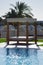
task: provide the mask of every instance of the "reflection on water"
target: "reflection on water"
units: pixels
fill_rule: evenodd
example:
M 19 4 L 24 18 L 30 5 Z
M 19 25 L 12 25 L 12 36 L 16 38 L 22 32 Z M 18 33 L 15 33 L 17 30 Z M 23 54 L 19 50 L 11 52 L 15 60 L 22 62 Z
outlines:
M 4 49 L 0 49 L 0 65 L 39 65 L 43 65 L 43 54 L 43 50 L 32 49 L 24 48 L 14 48 L 10 49 L 8 48 L 6 49 L 5 47 Z M 42 64 L 41 64 L 41 63 L 42 63 Z
M 16 64 L 17 65 L 39 65 L 37 54 L 37 50 L 35 49 L 31 49 L 25 48 L 21 49 L 23 48 L 16 48 L 14 49 L 6 49 L 7 51 L 7 58 L 8 62 L 6 62 L 10 64 L 9 65 L 15 64 L 14 65 Z M 9 61 L 10 59 L 10 63 Z
M 7 48 L 6 51 L 7 51 L 7 55 L 13 55 L 24 56 L 26 57 L 32 55 L 37 55 L 37 49 L 33 49 L 23 48 L 13 48 L 11 49 Z
M 15 48 L 11 49 L 7 48 L 6 51 L 7 51 L 7 55 L 13 55 L 24 56 L 26 57 L 31 55 L 31 51 L 32 50 L 32 51 L 33 54 L 33 51 L 36 53 L 38 51 L 36 51 L 31 49 L 30 51 L 30 49 L 26 48 L 27 49 L 23 48 L 25 49 L 19 48 L 17 48 L 13 49 Z

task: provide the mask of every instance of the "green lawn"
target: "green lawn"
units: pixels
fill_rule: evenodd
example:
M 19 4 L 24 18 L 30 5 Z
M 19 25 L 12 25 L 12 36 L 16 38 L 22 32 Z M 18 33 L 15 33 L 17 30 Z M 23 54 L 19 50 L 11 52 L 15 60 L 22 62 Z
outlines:
M 38 46 L 43 46 L 43 44 L 39 44 Z
M 39 39 L 39 40 L 36 41 L 38 42 L 43 42 L 43 39 Z
M 0 38 L 0 43 L 5 42 L 6 42 L 6 38 Z
M 43 39 L 38 39 L 37 42 L 43 42 Z M 32 40 L 33 42 L 35 41 L 33 40 Z
M 5 42 L 6 42 L 6 38 L 0 38 L 0 43 Z M 36 41 L 38 42 L 43 42 L 43 39 L 39 39 L 39 40 Z M 43 44 L 39 44 L 39 46 L 43 46 Z
M 0 38 L 0 44 L 2 42 L 6 42 L 6 38 Z M 43 39 L 39 39 L 39 40 L 36 41 L 38 42 L 43 42 Z

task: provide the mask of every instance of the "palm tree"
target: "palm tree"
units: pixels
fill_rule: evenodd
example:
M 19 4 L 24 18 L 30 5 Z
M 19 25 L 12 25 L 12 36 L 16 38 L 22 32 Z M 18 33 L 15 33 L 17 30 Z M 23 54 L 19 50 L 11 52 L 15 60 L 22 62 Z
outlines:
M 9 12 L 5 15 L 2 17 L 9 18 L 15 18 L 17 15 L 15 11 L 16 10 L 11 9 L 11 12 Z
M 7 13 L 4 17 L 9 18 L 22 17 L 28 17 L 32 18 L 33 14 L 31 12 L 31 8 L 24 3 L 20 2 L 16 2 L 16 5 L 11 4 L 11 6 L 15 7 L 14 8 L 10 8 L 11 11 Z
M 24 17 L 24 16 L 28 17 L 32 17 L 34 15 L 31 13 L 31 9 L 29 5 L 28 7 L 25 3 L 20 2 L 16 2 L 16 6 L 15 6 L 12 4 L 10 5 L 14 7 L 15 12 L 16 12 L 18 17 Z M 13 9 L 12 8 L 12 10 L 13 10 Z

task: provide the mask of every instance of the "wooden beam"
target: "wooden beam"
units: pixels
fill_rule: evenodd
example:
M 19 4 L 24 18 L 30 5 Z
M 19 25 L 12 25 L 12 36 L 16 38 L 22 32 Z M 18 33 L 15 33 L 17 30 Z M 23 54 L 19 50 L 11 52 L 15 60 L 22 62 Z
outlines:
M 37 44 L 37 24 L 36 23 L 34 24 L 35 28 L 35 44 Z
M 19 35 L 19 22 L 17 22 L 17 37 L 18 39 Z M 17 45 L 19 42 L 19 40 L 17 39 Z
M 28 22 L 26 22 L 26 39 L 27 49 L 28 47 Z
M 7 45 L 9 45 L 9 23 L 7 23 Z

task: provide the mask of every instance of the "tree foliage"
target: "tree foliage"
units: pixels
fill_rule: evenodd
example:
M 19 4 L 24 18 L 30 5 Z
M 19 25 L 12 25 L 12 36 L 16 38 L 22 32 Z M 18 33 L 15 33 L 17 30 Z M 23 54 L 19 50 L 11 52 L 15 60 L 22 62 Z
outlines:
M 24 17 L 28 17 L 32 18 L 33 14 L 32 15 L 30 6 L 28 6 L 23 2 L 16 2 L 16 5 L 11 4 L 11 6 L 14 8 L 10 8 L 10 12 L 9 12 L 5 15 L 3 16 L 6 18 L 13 18 Z

